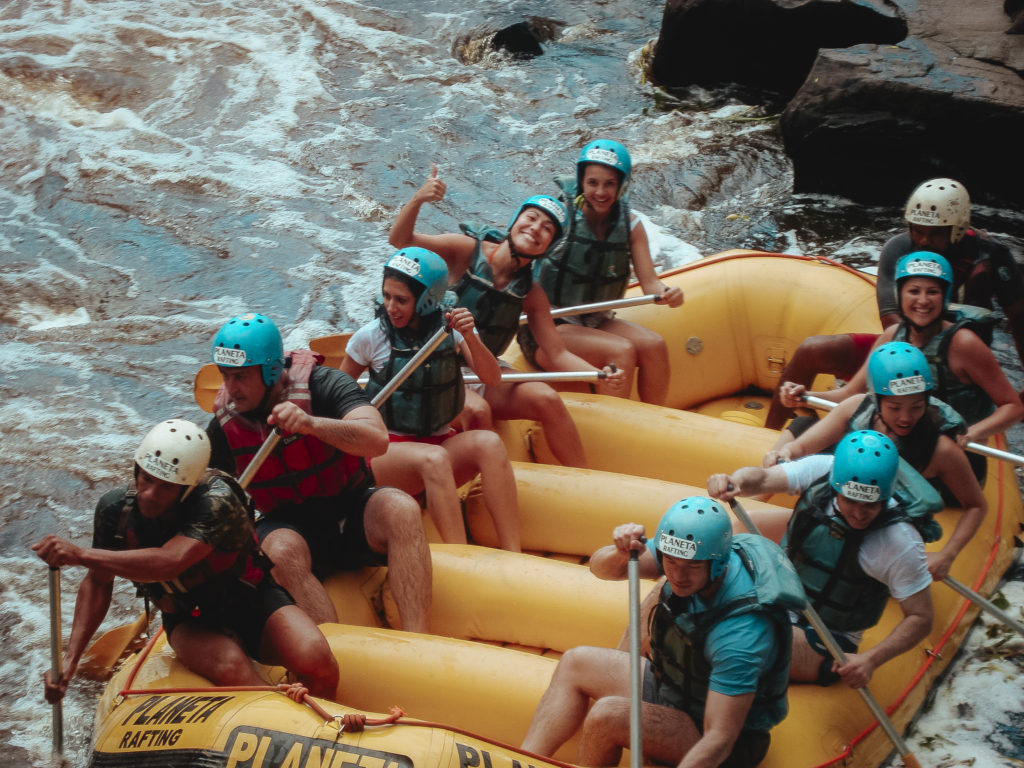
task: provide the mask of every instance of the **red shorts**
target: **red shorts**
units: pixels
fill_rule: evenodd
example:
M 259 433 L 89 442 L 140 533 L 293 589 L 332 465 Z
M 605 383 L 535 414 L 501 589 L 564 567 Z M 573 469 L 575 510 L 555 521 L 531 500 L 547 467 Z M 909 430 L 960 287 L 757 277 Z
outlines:
M 389 433 L 389 441 L 393 443 L 406 442 L 416 442 L 434 445 L 440 445 L 453 436 L 458 433 L 456 429 L 450 427 L 446 433 L 421 437 L 413 435 L 402 435 Z
M 852 341 L 854 346 L 854 351 L 848 359 L 848 366 L 845 370 L 834 373 L 836 377 L 846 380 L 850 379 L 860 368 L 868 356 L 875 342 L 880 334 L 854 333 L 848 334 Z

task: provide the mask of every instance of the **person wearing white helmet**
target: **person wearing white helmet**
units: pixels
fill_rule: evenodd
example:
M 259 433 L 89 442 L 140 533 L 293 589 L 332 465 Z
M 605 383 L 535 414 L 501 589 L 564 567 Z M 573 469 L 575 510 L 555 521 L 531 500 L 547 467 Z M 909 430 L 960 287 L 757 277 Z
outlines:
M 645 541 L 645 527 L 635 523 L 620 524 L 612 533 L 613 542 L 594 553 L 589 566 L 597 577 L 610 580 L 625 580 L 631 551 L 638 552 L 638 575 L 648 578 L 664 577 L 653 595 L 658 599 L 650 613 L 650 652 L 642 670 L 642 738 L 645 764 L 750 768 L 762 762 L 770 744 L 770 730 L 786 716 L 792 633 L 787 611 L 805 608 L 806 598 L 798 577 L 778 545 L 760 536 L 733 533 L 729 513 L 714 499 L 695 495 L 676 502 L 665 512 L 652 538 Z M 577 763 L 588 766 L 619 766 L 622 749 L 630 743 L 630 654 L 622 650 L 582 646 L 564 653 L 536 710 L 522 748 L 548 757 L 582 727 Z
M 848 657 L 844 666 L 834 661 L 814 629 L 800 616 L 793 615 L 794 630 L 791 680 L 829 685 L 841 679 L 852 688 L 865 687 L 881 664 L 915 647 L 930 632 L 933 616 L 929 573 L 921 530 L 931 538 L 938 533 L 932 515 L 943 506 L 937 498 L 929 505 L 911 505 L 893 497 L 900 463 L 897 450 L 890 438 L 871 430 L 858 430 L 843 436 L 832 455 L 814 455 L 768 468 L 745 467 L 728 474 L 715 474 L 707 479 L 708 495 L 723 501 L 764 493 L 800 494 L 781 543 L 799 574 L 809 600 Z M 890 597 L 897 601 L 903 617 L 880 642 L 862 651 L 859 647 L 864 631 L 878 623 Z
M 266 685 L 255 671 L 249 657 L 270 665 L 285 665 L 315 696 L 334 697 L 338 682 L 338 666 L 322 633 L 270 574 L 270 563 L 258 547 L 247 496 L 230 475 L 207 469 L 211 446 L 204 431 L 188 420 L 170 419 L 153 426 L 135 453 L 132 483 L 104 494 L 96 507 L 92 547 L 80 546 L 50 534 L 32 548 L 51 567 L 82 566 L 88 569 L 79 589 L 73 624 L 58 680 L 46 672 L 45 695 L 51 703 L 63 698 L 88 642 L 109 610 L 115 576 L 132 580 L 141 595 L 160 609 L 167 640 L 184 665 L 218 685 Z
M 422 204 L 439 202 L 446 195 L 446 185 L 433 164 L 431 174 L 400 211 L 389 233 L 389 242 L 397 248 L 422 247 L 440 255 L 447 264 L 453 290 L 458 294 L 461 304 L 472 311 L 480 334 L 493 355 L 499 359 L 518 332 L 520 314 L 526 313 L 528 325 L 547 358 L 549 371 L 603 371 L 606 377 L 593 386 L 599 394 L 628 395 L 626 374 L 612 369 L 608 360 L 588 361 L 569 351 L 550 314 L 550 303 L 535 277 L 539 265 L 562 237 L 567 224 L 568 212 L 558 199 L 545 195 L 530 196 L 517 208 L 505 230 L 466 222 L 459 233 L 428 234 L 415 230 Z M 556 460 L 564 466 L 588 467 L 582 442 L 564 403 L 553 388 L 542 381 L 469 386 L 462 418 L 465 429 L 491 428 L 494 419 L 532 419 L 540 422 Z
M 953 281 L 951 302 L 992 310 L 997 302 L 1005 317 L 1020 358 L 1024 363 L 1024 275 L 1007 246 L 970 224 L 971 206 L 967 190 L 959 181 L 947 178 L 934 178 L 919 184 L 908 198 L 904 211 L 907 230 L 890 238 L 882 248 L 877 271 L 876 296 L 882 330 L 901 321 L 895 275 L 899 260 L 914 251 L 928 251 L 945 257 L 951 265 Z M 780 384 L 789 381 L 808 386 L 819 373 L 828 373 L 848 380 L 863 363 L 875 338 L 869 334 L 838 334 L 811 337 L 802 342 L 780 376 Z M 779 429 L 791 412 L 782 406 L 777 392 L 766 419 L 766 426 Z

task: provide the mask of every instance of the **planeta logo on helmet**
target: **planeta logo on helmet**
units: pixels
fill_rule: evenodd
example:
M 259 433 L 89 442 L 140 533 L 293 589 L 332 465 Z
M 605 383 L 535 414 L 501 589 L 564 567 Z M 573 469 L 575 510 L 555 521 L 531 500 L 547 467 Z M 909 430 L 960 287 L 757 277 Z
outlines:
M 848 481 L 842 485 L 841 494 L 848 499 L 854 501 L 871 503 L 879 500 L 881 495 L 879 486 L 852 481 Z
M 239 349 L 232 349 L 221 346 L 214 348 L 213 357 L 213 361 L 217 366 L 238 367 L 246 366 L 247 356 L 245 350 Z
M 657 549 L 665 555 L 678 558 L 690 560 L 695 558 L 697 551 L 697 544 L 693 541 L 672 536 L 666 533 L 662 533 L 659 539 Z
M 537 207 L 541 208 L 550 214 L 556 221 L 561 222 L 564 217 L 564 212 L 553 199 L 546 197 L 538 196 L 534 202 Z
M 168 481 L 174 481 L 178 479 L 179 468 L 176 461 L 172 462 L 165 459 L 152 452 L 148 452 L 138 460 L 139 465 L 146 473 Z
M 613 166 L 617 168 L 620 164 L 619 159 L 615 152 L 607 149 L 597 148 L 591 148 L 586 152 L 585 162 L 597 162 Z
M 891 379 L 888 384 L 890 390 L 893 395 L 904 395 L 925 392 L 927 388 L 926 383 L 923 376 L 919 375 L 909 376 L 910 377 Z
M 943 270 L 942 265 L 934 261 L 913 261 L 907 265 L 907 272 L 909 276 L 923 276 L 943 278 Z
M 395 254 L 388 263 L 387 266 L 410 276 L 411 277 L 419 277 L 421 273 L 420 264 L 412 259 L 400 254 Z

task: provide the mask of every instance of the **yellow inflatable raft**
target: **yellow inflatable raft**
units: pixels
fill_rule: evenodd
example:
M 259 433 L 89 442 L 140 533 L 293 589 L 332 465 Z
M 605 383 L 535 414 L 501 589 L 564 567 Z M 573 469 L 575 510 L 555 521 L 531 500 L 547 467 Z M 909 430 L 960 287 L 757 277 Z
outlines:
M 160 638 L 147 655 L 134 658 L 111 681 L 97 711 L 93 766 L 137 765 L 347 768 L 348 763 L 380 767 L 523 768 L 554 763 L 516 750 L 561 651 L 580 643 L 616 647 L 627 628 L 626 584 L 597 581 L 579 561 L 607 542 L 614 525 L 632 519 L 653 529 L 664 510 L 677 498 L 702 492 L 707 474 L 758 463 L 777 435 L 757 424 L 768 391 L 802 337 L 816 333 L 877 330 L 872 282 L 853 271 L 813 259 L 734 252 L 684 267 L 666 279 L 683 287 L 687 302 L 679 311 L 653 306 L 621 313 L 649 325 L 669 338 L 674 372 L 670 409 L 583 394 L 565 394 L 595 470 L 581 471 L 554 466 L 539 426 L 525 422 L 502 426 L 515 465 L 524 548 L 556 558 L 511 554 L 480 546 L 433 545 L 432 636 L 400 632 L 383 568 L 334 576 L 327 584 L 343 624 L 323 626 L 343 671 L 336 702 L 319 701 L 319 713 L 272 690 L 234 691 L 207 688 L 204 681 L 181 667 Z M 844 687 L 793 686 L 790 690 L 790 716 L 774 730 L 766 768 L 838 765 L 877 766 L 892 748 L 857 693 Z M 888 663 L 872 682 L 871 690 L 902 731 L 959 645 L 977 610 L 949 589 L 936 584 L 934 630 L 918 648 Z M 954 564 L 952 576 L 988 596 L 1011 560 L 1014 539 L 1024 518 L 1014 474 L 1009 466 L 991 459 L 986 494 L 991 508 L 982 529 Z M 473 540 L 483 546 L 497 543 L 477 486 L 466 488 L 467 519 Z M 779 537 L 790 509 L 751 501 L 746 505 L 769 535 Z M 406 712 L 397 721 L 356 732 L 333 717 L 360 712 L 383 721 L 392 704 Z M 876 643 L 899 619 L 898 606 L 890 605 L 880 625 L 867 633 L 864 644 Z M 939 518 L 948 536 L 957 512 L 949 509 Z M 555 757 L 571 761 L 575 745 L 571 742 Z M 283 670 L 265 669 L 268 682 L 280 681 Z

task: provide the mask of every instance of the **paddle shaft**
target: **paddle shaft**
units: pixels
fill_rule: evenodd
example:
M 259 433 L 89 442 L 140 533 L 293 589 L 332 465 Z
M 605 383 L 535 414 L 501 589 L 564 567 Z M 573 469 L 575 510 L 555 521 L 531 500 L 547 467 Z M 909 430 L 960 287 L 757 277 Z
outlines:
M 968 442 L 965 449 L 981 455 L 1019 464 L 1018 465 L 1024 466 L 1024 456 L 1022 456 L 990 447 L 986 445 L 974 442 Z M 802 398 L 811 406 L 827 410 L 834 408 L 837 404 L 829 400 L 811 395 L 806 395 Z
M 532 372 L 501 373 L 501 383 L 547 382 L 595 381 L 607 378 L 607 374 L 604 370 L 596 371 L 544 372 L 545 371 Z M 464 384 L 475 384 L 480 383 L 480 378 L 475 374 L 463 374 L 463 380 Z M 370 380 L 367 373 L 358 378 L 358 384 L 365 384 Z
M 446 323 L 434 333 L 423 346 L 408 362 L 371 400 L 371 405 L 379 409 L 386 401 L 401 385 L 437 348 L 447 337 L 451 331 Z
M 51 631 L 50 643 L 51 659 L 51 679 L 55 682 L 61 679 L 62 671 L 62 637 L 60 599 L 60 569 L 55 567 L 50 567 L 48 576 L 49 584 Z M 53 732 L 52 747 L 54 753 L 63 755 L 63 729 L 62 702 L 59 700 L 52 705 L 52 728 Z
M 608 311 L 653 303 L 661 296 L 654 294 L 639 296 L 560 308 L 553 309 L 549 312 L 553 319 L 557 318 L 602 311 Z M 519 320 L 520 324 L 527 324 L 527 314 L 521 314 Z
M 857 690 L 899 754 L 906 768 L 920 768 L 920 764 L 911 752 L 882 707 L 865 686 Z M 832 634 L 813 607 L 809 604 L 802 612 L 830 653 L 841 666 L 848 662 L 845 653 L 835 640 Z M 737 499 L 731 499 L 730 504 L 733 511 L 741 521 L 748 531 L 754 534 L 762 535 L 753 520 Z
M 950 577 L 946 577 L 943 582 L 957 592 L 989 613 L 995 618 L 1013 629 L 1020 634 L 1024 636 L 1024 624 L 1014 619 L 989 601 L 962 583 Z
M 643 764 L 642 741 L 642 673 L 640 643 L 640 599 L 638 550 L 630 549 L 627 568 L 629 587 L 629 635 L 631 696 L 630 719 L 630 758 L 631 768 L 641 768 Z

